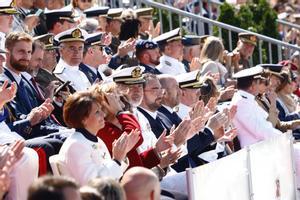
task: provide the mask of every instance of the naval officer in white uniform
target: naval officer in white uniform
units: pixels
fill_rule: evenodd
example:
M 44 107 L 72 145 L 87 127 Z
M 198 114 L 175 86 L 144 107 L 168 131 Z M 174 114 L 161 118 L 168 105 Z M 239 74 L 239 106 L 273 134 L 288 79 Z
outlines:
M 87 36 L 87 32 L 83 30 L 78 28 L 74 28 L 63 32 L 55 36 L 55 40 L 58 41 L 60 49 L 59 50 L 61 56 L 59 61 L 53 73 L 61 80 L 65 82 L 70 81 L 70 85 L 77 91 L 82 91 L 87 89 L 91 85 L 88 79 L 83 72 L 79 71 L 79 65 L 83 59 L 83 54 L 85 38 Z
M 164 74 L 177 75 L 184 73 L 186 73 L 185 67 L 183 63 L 181 62 L 183 55 L 183 48 L 181 31 L 180 27 L 176 29 L 171 31 L 163 34 L 153 39 L 153 41 L 157 42 L 161 51 L 163 54 L 160 58 L 160 63 L 157 67 L 157 68 L 160 72 Z
M 245 69 L 235 74 L 233 77 L 237 79 L 237 85 L 238 91 L 234 95 L 232 99 L 231 104 L 237 106 L 237 111 L 232 122 L 237 129 L 238 137 L 240 144 L 242 148 L 248 145 L 256 143 L 281 134 L 281 132 L 273 127 L 271 123 L 267 119 L 269 114 L 263 110 L 258 104 L 255 99 L 255 97 L 258 93 L 258 89 L 259 79 L 261 78 L 260 74 L 263 72 L 263 68 L 259 66 L 254 67 Z

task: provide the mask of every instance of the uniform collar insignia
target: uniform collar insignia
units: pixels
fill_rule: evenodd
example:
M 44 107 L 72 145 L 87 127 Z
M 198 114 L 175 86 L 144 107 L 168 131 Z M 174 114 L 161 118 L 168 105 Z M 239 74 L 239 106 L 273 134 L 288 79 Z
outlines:
M 169 61 L 165 61 L 165 64 L 169 66 L 173 66 L 172 65 Z

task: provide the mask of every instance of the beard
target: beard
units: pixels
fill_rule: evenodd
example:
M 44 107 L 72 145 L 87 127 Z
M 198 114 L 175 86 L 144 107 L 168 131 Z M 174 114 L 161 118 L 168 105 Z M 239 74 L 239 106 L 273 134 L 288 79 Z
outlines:
M 160 61 L 159 60 L 155 60 L 150 57 L 150 63 L 151 63 L 156 66 L 160 64 Z
M 9 62 L 10 60 L 10 65 L 16 70 L 22 72 L 26 71 L 29 65 L 29 60 L 22 59 L 18 60 L 15 59 L 14 56 L 11 56 Z
M 130 104 L 134 107 L 138 107 L 141 103 L 143 99 L 142 97 L 131 97 L 130 100 Z
M 148 106 L 151 110 L 158 110 L 158 108 L 160 108 L 162 104 L 162 98 L 157 98 L 153 103 L 149 103 Z

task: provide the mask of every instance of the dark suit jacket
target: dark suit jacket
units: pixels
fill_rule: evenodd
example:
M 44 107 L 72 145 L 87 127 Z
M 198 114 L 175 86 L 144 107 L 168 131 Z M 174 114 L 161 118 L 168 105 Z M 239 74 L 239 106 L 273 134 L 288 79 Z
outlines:
M 139 107 L 137 109 L 146 117 L 149 122 L 152 131 L 158 139 L 160 135 L 161 135 L 165 128 L 166 129 L 169 131 L 166 126 L 162 123 L 162 121 L 160 122 L 152 118 L 152 116 L 146 112 L 146 111 Z
M 19 90 L 21 90 L 19 84 L 16 96 L 12 101 L 7 104 L 7 107 L 12 115 L 12 117 L 6 118 L 6 122 L 11 129 L 11 130 L 16 132 L 22 136 L 23 138 L 28 139 L 37 137 L 47 135 L 51 133 L 58 132 L 58 128 L 57 124 L 53 123 L 50 118 L 48 118 L 35 126 L 31 126 L 29 120 L 26 119 L 26 116 L 30 113 L 33 108 L 38 106 L 41 104 L 41 100 L 37 96 L 35 91 L 27 83 L 26 86 L 27 96 L 25 97 L 23 92 Z M 4 73 L 1 75 L 0 80 L 3 83 L 6 79 L 10 82 L 16 82 L 13 76 L 8 70 L 4 68 Z M 27 98 L 30 102 L 28 104 Z
M 189 161 L 192 166 L 197 166 L 204 163 L 203 162 L 198 156 L 200 154 L 208 150 L 211 150 L 210 144 L 214 141 L 213 133 L 207 128 L 206 127 L 203 131 L 189 139 L 187 142 L 187 146 L 189 157 Z M 181 119 L 177 116 L 169 112 L 166 108 L 162 106 L 158 110 L 158 114 L 163 121 L 164 124 L 170 128 L 174 125 L 177 127 L 181 122 Z
M 203 133 L 197 134 L 193 137 L 187 141 L 187 143 L 188 155 L 184 156 L 178 160 L 178 162 L 172 166 L 177 172 L 180 172 L 185 171 L 186 168 L 198 166 L 198 165 L 203 164 L 202 160 L 198 158 L 198 154 L 203 153 L 203 151 L 210 143 L 214 141 L 214 139 L 213 135 L 210 131 L 209 129 L 205 129 Z M 177 121 L 172 122 L 173 118 L 169 119 L 167 116 L 163 116 L 163 118 L 160 118 L 163 114 L 162 112 L 158 112 L 158 117 L 161 119 L 161 123 L 159 123 L 148 114 L 147 112 L 140 108 L 137 109 L 148 119 L 148 120 L 150 124 L 152 131 L 156 136 L 158 138 L 165 128 L 168 132 L 174 123 L 175 125 L 179 122 Z M 165 109 L 159 109 L 161 110 L 159 111 L 163 110 Z
M 46 70 L 42 68 L 40 68 L 36 77 L 35 78 L 36 82 L 39 83 L 40 86 L 43 91 L 44 91 L 46 87 L 50 84 L 50 82 L 57 80 L 58 80 L 56 76 L 51 73 L 50 73 Z

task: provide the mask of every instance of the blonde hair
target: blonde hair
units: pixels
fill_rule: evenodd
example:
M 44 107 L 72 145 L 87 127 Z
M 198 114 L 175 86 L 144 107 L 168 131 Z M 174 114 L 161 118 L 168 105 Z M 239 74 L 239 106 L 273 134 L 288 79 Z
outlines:
M 100 102 L 107 101 L 104 93 L 113 93 L 117 91 L 116 87 L 117 89 L 116 83 L 112 82 L 108 83 L 102 84 L 95 84 L 89 89 L 90 91 L 100 104 L 102 103 Z
M 31 42 L 32 44 L 33 40 L 33 37 L 30 35 L 24 32 L 12 32 L 8 34 L 5 41 L 5 48 L 9 50 L 12 50 L 13 47 L 17 42 L 22 41 Z
M 214 61 L 221 60 L 221 59 L 223 55 L 224 47 L 222 42 L 220 38 L 212 36 L 211 36 L 207 38 L 201 51 L 200 57 L 200 61 L 202 65 L 208 61 Z

